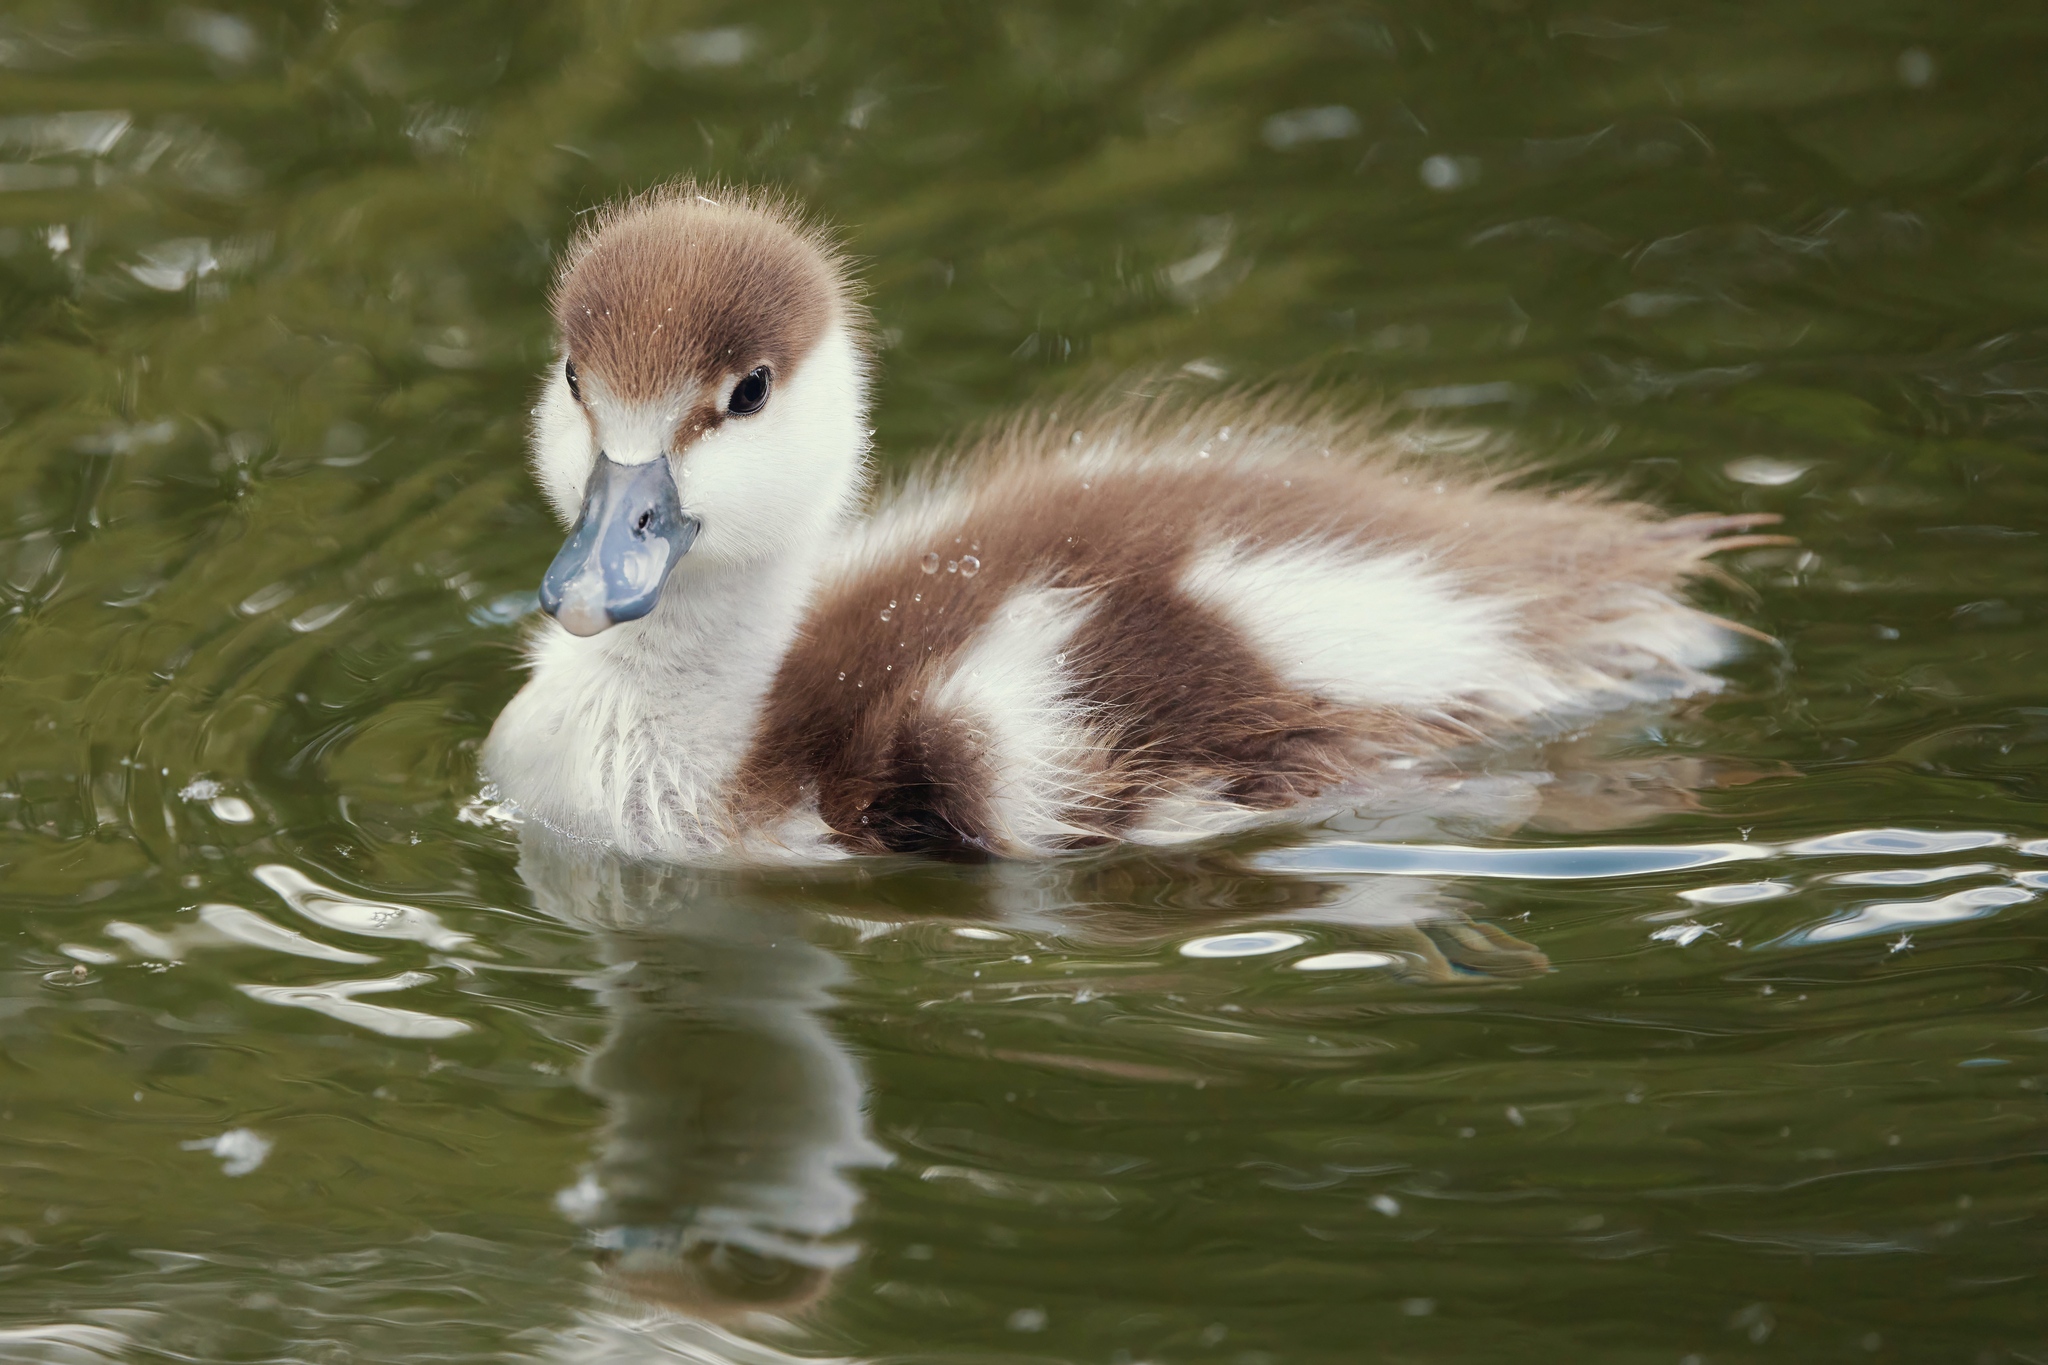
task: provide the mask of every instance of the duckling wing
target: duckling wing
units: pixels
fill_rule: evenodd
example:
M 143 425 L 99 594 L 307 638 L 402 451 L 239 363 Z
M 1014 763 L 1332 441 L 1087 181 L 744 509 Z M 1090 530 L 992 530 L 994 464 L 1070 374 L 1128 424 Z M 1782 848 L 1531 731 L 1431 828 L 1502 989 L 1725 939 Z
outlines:
M 1120 839 L 1165 840 L 1206 836 L 1276 817 L 1368 782 L 1377 764 L 1429 755 L 1620 705 L 1712 689 L 1729 630 L 1679 595 L 1723 531 L 1745 529 L 1753 519 L 1662 521 L 1644 509 L 1589 494 L 1537 495 L 1481 476 L 1447 477 L 1357 426 L 1296 424 L 1281 437 L 1220 452 L 1212 434 L 1124 430 L 1104 448 L 1069 449 L 1046 433 L 967 463 L 958 479 L 898 498 L 858 535 L 824 586 L 769 695 L 740 784 L 748 823 L 772 825 L 800 811 L 849 851 L 1028 856 Z

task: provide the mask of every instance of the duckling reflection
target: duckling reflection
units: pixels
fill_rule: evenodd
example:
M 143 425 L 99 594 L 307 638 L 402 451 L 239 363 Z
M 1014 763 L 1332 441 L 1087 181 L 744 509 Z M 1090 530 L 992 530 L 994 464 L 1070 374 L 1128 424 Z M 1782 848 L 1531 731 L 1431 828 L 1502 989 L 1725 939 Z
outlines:
M 1080 942 L 1164 944 L 1196 934 L 1265 925 L 1328 925 L 1333 947 L 1385 953 L 1395 974 L 1422 984 L 1507 982 L 1550 970 L 1542 949 L 1482 919 L 1446 877 L 1286 875 L 1247 866 L 1239 849 L 1186 850 L 1035 863 L 869 862 L 805 874 L 800 891 L 788 877 L 627 862 L 587 844 L 569 844 L 531 824 L 522 828 L 521 870 L 541 910 L 593 932 L 610 969 L 597 987 L 613 1026 L 579 1078 L 611 1111 L 591 1165 L 557 1200 L 564 1215 L 585 1226 L 612 1288 L 703 1322 L 734 1322 L 755 1311 L 787 1316 L 818 1304 L 860 1249 L 852 1237 L 861 1197 L 853 1173 L 891 1159 L 868 1133 L 862 1067 L 822 1018 L 848 973 L 834 953 L 809 937 L 826 912 L 881 928 L 915 920 L 950 920 Z M 1694 760 L 1612 761 L 1590 747 L 1566 763 L 1456 777 L 1418 773 L 1413 799 L 1331 821 L 1340 831 L 1391 840 L 1484 839 L 1524 829 L 1621 828 L 1693 806 L 1701 788 L 1763 776 Z
M 530 826 L 522 833 L 520 871 L 543 912 L 591 930 L 610 969 L 599 978 L 598 996 L 613 1019 L 608 1036 L 579 1072 L 579 1084 L 606 1103 L 610 1114 L 590 1166 L 556 1199 L 558 1209 L 585 1228 L 611 1288 L 716 1323 L 758 1312 L 787 1315 L 814 1305 L 861 1249 L 849 1236 L 862 1197 L 852 1172 L 889 1163 L 889 1154 L 868 1135 L 862 1066 L 822 1018 L 846 972 L 834 954 L 806 939 L 803 910 L 787 897 L 750 893 L 722 874 L 626 862 L 585 846 L 573 846 Z

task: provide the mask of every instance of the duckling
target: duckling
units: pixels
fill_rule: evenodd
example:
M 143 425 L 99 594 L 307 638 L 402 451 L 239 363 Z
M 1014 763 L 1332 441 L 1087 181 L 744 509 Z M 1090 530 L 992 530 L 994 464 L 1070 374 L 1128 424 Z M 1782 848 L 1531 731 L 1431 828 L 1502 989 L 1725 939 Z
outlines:
M 485 777 L 524 817 L 636 858 L 796 860 L 888 853 L 1030 858 L 1120 842 L 1171 844 L 1332 812 L 1371 792 L 1377 776 L 1451 759 L 1461 750 L 1557 730 L 1611 709 L 1712 691 L 1741 629 L 1690 604 L 1683 591 L 1716 551 L 1760 543 L 1764 515 L 1667 517 L 1594 491 L 1533 492 L 1484 469 L 1447 470 L 1409 434 L 1304 397 L 1239 392 L 1192 403 L 1128 398 L 1017 416 L 870 505 L 872 343 L 849 263 L 830 235 L 776 194 L 682 181 L 599 211 L 565 251 L 551 300 L 562 343 L 532 420 L 532 470 L 569 533 L 539 589 L 547 620 L 529 642 L 530 679 L 497 720 L 481 757 Z

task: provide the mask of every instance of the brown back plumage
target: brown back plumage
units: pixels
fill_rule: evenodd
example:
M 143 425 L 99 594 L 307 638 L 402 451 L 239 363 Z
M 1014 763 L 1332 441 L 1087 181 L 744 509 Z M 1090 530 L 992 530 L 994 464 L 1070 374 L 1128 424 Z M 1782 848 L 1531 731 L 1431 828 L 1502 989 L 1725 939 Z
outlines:
M 1771 517 L 1674 522 L 1591 492 L 1520 492 L 1473 468 L 1450 473 L 1396 430 L 1291 399 L 1233 396 L 1192 407 L 1162 401 L 1029 419 L 1000 428 L 956 457 L 955 470 L 887 508 L 825 590 L 774 681 L 742 779 L 747 817 L 762 821 L 809 798 L 842 844 L 858 852 L 913 851 L 972 855 L 1011 851 L 988 800 L 1000 777 L 973 718 L 934 709 L 931 694 L 1005 602 L 1025 587 L 1072 591 L 1093 606 L 1064 657 L 1093 742 L 1067 808 L 1071 847 L 1122 836 L 1158 797 L 1189 791 L 1255 811 L 1309 801 L 1367 770 L 1376 756 L 1438 749 L 1479 735 L 1491 720 L 1481 699 L 1429 713 L 1345 707 L 1289 685 L 1231 623 L 1181 589 L 1191 557 L 1216 544 L 1347 547 L 1420 555 L 1473 591 L 1515 601 L 1519 642 L 1545 667 L 1598 666 L 1570 656 L 1607 625 L 1674 590 L 1717 546 L 1710 536 Z

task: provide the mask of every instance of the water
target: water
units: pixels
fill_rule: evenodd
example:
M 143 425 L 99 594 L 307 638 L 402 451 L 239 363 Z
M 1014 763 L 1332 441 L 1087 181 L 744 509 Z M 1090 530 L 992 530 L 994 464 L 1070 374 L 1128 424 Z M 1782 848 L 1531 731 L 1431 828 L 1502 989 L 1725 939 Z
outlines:
M 0 16 L 0 705 L 0 1357 L 20 1361 L 831 1360 L 1118 1362 L 2048 1360 L 2048 1006 L 2043 1003 L 2048 606 L 2048 16 L 2018 4 L 1266 5 L 331 4 L 235 9 L 21 0 Z M 1572 478 L 1609 479 L 1678 510 L 1779 510 L 1801 545 L 1742 553 L 1710 601 L 1770 634 L 1714 705 L 1638 717 L 1296 839 L 1040 867 L 876 866 L 744 876 L 613 866 L 504 825 L 478 796 L 473 752 L 518 681 L 517 640 L 559 536 L 520 466 L 550 255 L 588 204 L 682 170 L 788 184 L 850 230 L 884 345 L 877 439 L 900 459 L 980 419 L 1140 369 L 1193 386 L 1286 375 L 1437 420 L 1448 456 L 1495 432 Z

